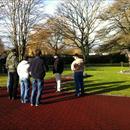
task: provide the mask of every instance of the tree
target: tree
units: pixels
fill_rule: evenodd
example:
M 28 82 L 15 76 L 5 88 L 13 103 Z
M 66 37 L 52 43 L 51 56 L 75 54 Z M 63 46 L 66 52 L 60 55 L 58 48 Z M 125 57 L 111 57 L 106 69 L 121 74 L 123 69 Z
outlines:
M 0 40 L 0 56 L 4 51 L 5 50 L 4 45 L 1 39 Z
M 45 55 L 46 54 L 63 54 L 66 49 L 67 44 L 64 44 L 65 40 L 63 36 L 61 35 L 60 30 L 59 28 L 58 28 L 53 24 L 55 20 L 55 18 L 53 19 L 48 19 L 47 22 L 41 25 L 38 25 L 34 28 L 35 32 L 36 33 L 32 34 L 29 42 L 29 45 L 33 44 L 33 48 L 35 45 L 35 48 L 42 48 L 42 49 Z
M 8 30 L 9 35 L 12 45 L 16 48 L 19 58 L 19 60 L 23 58 L 23 56 L 25 53 L 27 43 L 29 36 L 29 34 L 31 31 L 32 26 L 36 23 L 41 19 L 41 14 L 44 14 L 42 13 L 41 13 L 40 9 L 43 8 L 43 4 L 42 0 L 1 0 L 2 10 L 3 19 L 5 22 L 6 26 Z
M 40 48 L 41 48 L 43 54 L 51 54 L 52 52 L 51 48 L 47 46 L 49 45 L 48 44 L 47 41 L 48 43 L 48 38 L 51 34 L 51 32 L 43 25 L 36 25 L 33 29 L 35 33 L 31 34 L 29 39 L 27 48 L 28 52 L 28 54 L 29 52 L 31 56 L 32 54 L 33 53 L 35 49 Z
M 53 50 L 54 54 L 62 54 L 66 48 L 67 46 L 65 43 L 65 39 L 63 35 L 62 34 L 61 29 L 59 27 L 55 26 L 56 18 L 51 18 L 47 21 L 46 26 L 47 28 L 50 32 L 51 33 L 47 40 L 48 46 Z
M 112 51 L 117 51 L 125 49 L 129 49 L 130 51 L 130 4 L 129 0 L 117 0 L 101 14 L 100 17 L 103 21 L 107 22 L 107 25 L 98 32 L 100 39 L 104 41 L 105 44 L 102 45 L 102 50 L 104 47 L 104 51 L 106 51 L 106 50 L 105 46 L 109 47 Z
M 62 3 L 59 7 L 57 11 L 57 22 L 56 22 L 58 29 L 59 27 L 62 32 L 62 35 L 68 39 L 70 39 L 72 42 L 73 40 L 72 44 L 80 49 L 83 55 L 85 62 L 87 62 L 86 57 L 87 59 L 91 48 L 95 45 L 95 42 L 96 38 L 94 34 L 96 30 L 99 25 L 98 17 L 100 9 L 101 9 L 100 6 L 102 1 L 100 0 L 66 0 L 66 1 Z

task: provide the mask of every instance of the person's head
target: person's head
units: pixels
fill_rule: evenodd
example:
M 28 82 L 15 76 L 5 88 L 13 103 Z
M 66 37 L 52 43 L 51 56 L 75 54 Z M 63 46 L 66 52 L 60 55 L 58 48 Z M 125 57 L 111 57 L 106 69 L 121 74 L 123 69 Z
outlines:
M 41 54 L 42 54 L 40 49 L 36 49 L 35 52 L 36 57 L 37 56 L 41 56 Z
M 24 55 L 23 60 L 29 61 L 28 60 L 28 56 L 26 55 Z
M 54 59 L 57 59 L 58 57 L 58 55 L 54 55 Z
M 14 49 L 13 47 L 11 50 L 11 54 L 12 52 L 15 56 L 17 54 L 16 51 L 15 47 Z
M 80 55 L 76 53 L 76 54 L 73 55 L 74 60 L 75 59 L 80 58 Z
M 11 52 L 16 52 L 16 50 L 17 49 L 13 48 L 12 47 Z

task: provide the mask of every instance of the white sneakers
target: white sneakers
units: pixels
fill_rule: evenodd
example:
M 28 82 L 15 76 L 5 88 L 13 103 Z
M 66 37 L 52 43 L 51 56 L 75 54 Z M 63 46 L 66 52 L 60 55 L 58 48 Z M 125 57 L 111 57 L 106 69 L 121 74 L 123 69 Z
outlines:
M 35 106 L 36 106 L 37 107 L 40 105 L 36 104 Z M 34 104 L 31 104 L 31 106 L 34 106 L 34 105 Z

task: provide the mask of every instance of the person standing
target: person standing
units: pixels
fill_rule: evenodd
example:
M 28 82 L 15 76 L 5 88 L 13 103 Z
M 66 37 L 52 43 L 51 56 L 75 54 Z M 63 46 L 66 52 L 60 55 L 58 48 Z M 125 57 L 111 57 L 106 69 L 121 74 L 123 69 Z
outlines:
M 74 73 L 74 78 L 76 90 L 76 96 L 79 96 L 84 95 L 84 91 L 83 80 L 83 76 L 84 66 L 84 62 L 82 58 L 80 58 L 79 54 L 76 54 L 72 57 L 75 59 L 72 63 L 71 65 L 71 69 Z
M 43 90 L 44 84 L 44 79 L 46 72 L 46 67 L 45 63 L 46 64 L 44 60 L 41 56 L 42 54 L 40 49 L 36 49 L 35 54 L 36 54 L 35 58 L 31 61 L 29 69 L 29 71 L 32 77 L 32 86 L 31 101 L 31 106 L 36 105 L 34 106 L 38 106 L 40 104 L 41 96 Z
M 17 71 L 18 74 L 20 79 L 20 87 L 21 101 L 23 103 L 28 103 L 29 101 L 30 96 L 29 98 L 29 96 L 30 92 L 29 94 L 30 88 L 30 83 L 29 74 L 29 70 L 28 72 L 29 66 L 28 58 L 29 57 L 25 56 L 22 61 L 18 64 Z
M 9 99 L 16 99 L 17 98 L 17 94 L 18 80 L 17 68 L 18 62 L 16 54 L 16 49 L 12 49 L 8 55 L 6 59 L 6 68 L 8 72 L 8 78 L 7 87 L 7 91 L 9 94 Z
M 61 75 L 63 71 L 64 67 L 64 65 L 62 59 L 59 58 L 58 55 L 55 55 L 54 58 L 53 70 L 53 74 L 55 74 L 56 83 L 57 87 L 57 92 L 60 92 L 61 90 Z

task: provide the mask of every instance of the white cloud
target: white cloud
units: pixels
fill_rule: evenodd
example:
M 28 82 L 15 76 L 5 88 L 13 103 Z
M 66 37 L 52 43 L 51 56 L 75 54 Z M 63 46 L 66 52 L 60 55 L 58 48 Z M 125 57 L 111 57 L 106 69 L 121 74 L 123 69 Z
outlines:
M 45 1 L 46 7 L 45 5 L 44 11 L 45 13 L 53 15 L 57 6 L 60 2 L 62 0 L 47 0 Z

